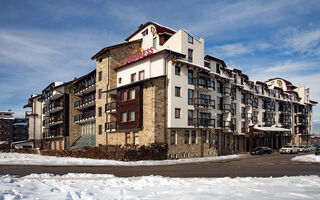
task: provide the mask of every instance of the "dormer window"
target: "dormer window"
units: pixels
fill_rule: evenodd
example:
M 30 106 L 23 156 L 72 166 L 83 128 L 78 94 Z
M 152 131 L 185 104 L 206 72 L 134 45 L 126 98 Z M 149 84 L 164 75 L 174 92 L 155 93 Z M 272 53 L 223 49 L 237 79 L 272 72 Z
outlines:
M 154 37 L 153 40 L 153 48 L 155 48 L 156 50 L 157 46 L 157 37 Z
M 188 36 L 188 42 L 191 44 L 193 44 L 193 37 L 189 35 Z
M 146 30 L 142 32 L 143 37 L 144 36 L 148 35 L 148 29 L 146 29 Z

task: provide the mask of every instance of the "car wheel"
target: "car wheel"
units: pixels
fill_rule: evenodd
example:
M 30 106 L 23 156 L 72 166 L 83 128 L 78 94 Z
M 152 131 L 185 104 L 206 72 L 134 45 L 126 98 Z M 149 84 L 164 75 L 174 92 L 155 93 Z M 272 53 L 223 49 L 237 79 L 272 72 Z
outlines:
M 292 154 L 293 153 L 291 149 L 290 154 Z

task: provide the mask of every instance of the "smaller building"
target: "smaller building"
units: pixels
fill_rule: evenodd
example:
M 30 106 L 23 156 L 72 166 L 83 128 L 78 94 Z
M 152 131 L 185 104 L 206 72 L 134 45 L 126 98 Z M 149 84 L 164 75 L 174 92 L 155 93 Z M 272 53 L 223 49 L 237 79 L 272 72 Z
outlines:
M 12 124 L 14 119 L 13 114 L 15 113 L 10 110 L 6 111 L 0 111 L 0 149 L 11 147 L 10 146 L 12 142 L 13 132 Z
M 13 142 L 25 141 L 28 140 L 28 119 L 24 118 L 15 118 L 13 121 L 12 125 L 13 129 Z

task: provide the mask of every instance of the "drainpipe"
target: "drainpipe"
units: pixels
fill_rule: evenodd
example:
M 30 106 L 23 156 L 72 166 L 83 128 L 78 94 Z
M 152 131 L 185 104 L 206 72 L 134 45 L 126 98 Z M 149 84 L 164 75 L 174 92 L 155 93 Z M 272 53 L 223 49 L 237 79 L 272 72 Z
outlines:
M 167 83 L 167 66 L 168 68 L 167 61 L 168 59 L 172 53 L 172 51 L 170 50 L 168 50 L 169 52 L 168 56 L 165 59 L 164 65 L 164 69 L 163 71 L 165 76 L 164 81 L 165 94 L 164 101 L 164 108 L 166 107 L 167 103 L 168 94 Z M 164 130 L 164 142 L 167 143 L 167 124 L 168 114 L 167 114 L 164 116 L 165 120 L 164 118 L 165 123 Z M 164 112 L 168 113 L 168 109 Z
M 107 86 L 107 90 L 109 89 L 110 81 L 109 82 L 110 74 L 110 61 L 111 57 L 109 55 L 108 60 L 108 65 L 107 63 L 108 67 L 107 65 L 108 71 L 108 75 Z M 106 116 L 105 125 L 106 125 L 108 118 L 108 116 L 105 110 L 104 111 Z M 106 93 L 106 104 L 108 104 L 108 93 Z M 106 144 L 108 144 L 108 136 L 106 132 Z M 105 128 L 105 133 L 106 131 L 106 126 Z

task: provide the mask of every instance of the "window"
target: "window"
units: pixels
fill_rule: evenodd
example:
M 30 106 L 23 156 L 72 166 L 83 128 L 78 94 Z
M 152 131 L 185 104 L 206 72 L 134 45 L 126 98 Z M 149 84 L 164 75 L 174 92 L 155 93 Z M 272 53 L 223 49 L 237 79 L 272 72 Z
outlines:
M 193 44 L 193 37 L 189 35 L 188 36 L 188 42 L 192 44 Z
M 184 137 L 185 135 L 184 139 L 185 137 L 185 142 L 183 143 L 188 144 L 189 144 L 189 130 L 185 130 L 185 134 Z
M 181 68 L 179 66 L 175 66 L 175 75 L 180 75 Z
M 121 100 L 122 102 L 127 101 L 127 91 L 123 91 L 122 93 L 121 91 Z
M 135 89 L 130 89 L 129 92 L 129 100 L 131 100 L 135 99 Z
M 99 125 L 99 134 L 102 134 L 102 125 Z
M 245 94 L 241 93 L 241 103 L 245 104 Z
M 188 70 L 188 84 L 193 84 L 193 70 Z
M 119 85 L 120 83 L 121 85 L 122 80 L 120 77 L 118 80 Z
M 100 118 L 102 115 L 102 107 L 98 107 L 98 114 Z
M 221 82 L 219 81 L 217 81 L 217 91 L 218 93 L 222 93 L 222 91 Z
M 98 75 L 98 80 L 101 81 L 102 79 L 102 71 L 100 71 Z
M 129 121 L 135 121 L 135 111 L 130 111 L 129 114 Z
M 120 121 L 123 122 L 127 122 L 127 112 L 123 112 L 121 113 L 121 117 Z
M 102 62 L 102 57 L 99 57 L 98 60 L 100 62 Z
M 216 73 L 220 74 L 221 73 L 220 70 L 220 64 L 218 62 L 216 65 Z
M 177 97 L 181 97 L 181 87 L 175 87 L 175 96 Z
M 193 124 L 193 119 L 194 111 L 192 110 L 188 110 L 188 126 L 192 126 Z
M 222 110 L 223 109 L 222 102 L 222 98 L 221 97 L 217 97 L 217 108 L 218 110 Z
M 134 139 L 133 143 L 136 145 L 139 145 L 139 133 L 135 132 L 137 133 L 134 133 L 134 138 L 132 139 Z
M 188 105 L 193 105 L 194 103 L 194 91 L 190 89 L 188 89 Z
M 196 131 L 192 131 L 192 141 L 191 139 L 192 144 L 195 144 L 196 142 Z
M 136 73 L 132 73 L 134 74 L 131 74 L 131 82 L 135 82 L 136 80 Z
M 222 127 L 222 115 L 221 114 L 217 114 L 217 127 Z
M 148 29 L 147 29 L 143 31 L 142 34 L 144 36 L 148 35 Z
M 232 103 L 232 107 L 231 114 L 232 116 L 236 115 L 236 103 Z
M 193 50 L 192 49 L 188 49 L 188 62 L 193 62 Z
M 207 131 L 203 131 L 202 134 L 202 143 L 206 143 L 207 141 Z
M 176 143 L 176 131 L 175 130 L 171 130 L 170 139 L 170 143 L 171 145 L 175 145 Z
M 139 72 L 139 80 L 143 80 L 145 78 L 144 71 L 144 70 L 140 71 Z
M 102 89 L 97 90 L 99 91 L 99 93 L 98 98 L 101 99 L 102 97 Z
M 157 48 L 157 37 L 156 37 L 154 38 L 153 39 L 153 48 Z
M 180 108 L 175 108 L 175 118 L 180 118 L 180 114 L 181 110 Z
M 126 146 L 128 144 L 130 144 L 130 133 L 126 132 L 128 133 L 125 133 L 125 142 Z

